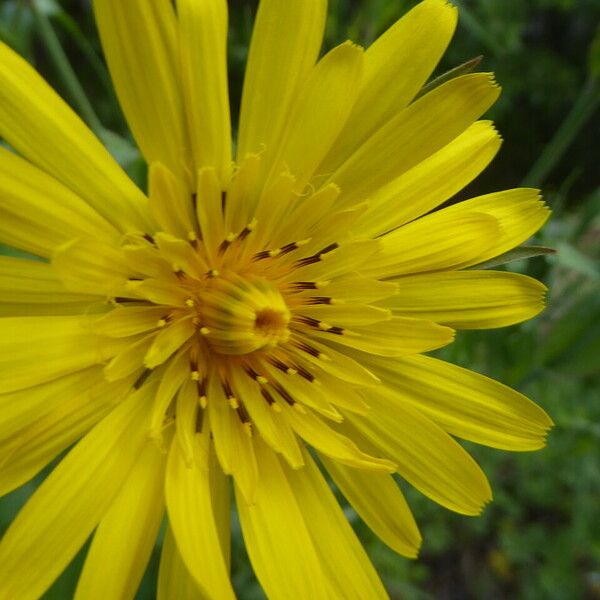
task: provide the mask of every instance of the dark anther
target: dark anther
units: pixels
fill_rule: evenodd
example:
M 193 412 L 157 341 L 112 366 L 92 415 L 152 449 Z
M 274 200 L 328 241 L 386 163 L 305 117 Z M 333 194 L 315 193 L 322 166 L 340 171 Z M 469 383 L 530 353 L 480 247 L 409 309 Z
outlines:
M 334 326 L 327 330 L 327 333 L 330 333 L 338 335 L 343 335 L 344 331 L 344 329 L 340 327 Z
M 261 393 L 264 398 L 271 407 L 275 402 L 274 398 L 272 396 L 269 391 L 264 388 L 261 388 Z
M 292 396 L 290 394 L 284 387 L 279 384 L 274 384 L 274 388 L 285 401 L 291 406 L 293 406 L 296 402 Z
M 309 257 L 304 258 L 297 261 L 294 266 L 298 268 L 301 267 L 316 263 L 316 262 L 320 261 L 322 256 L 338 248 L 339 246 L 336 242 L 327 246 L 318 252 L 313 255 Z
M 196 211 L 197 205 L 197 193 L 195 192 L 194 191 L 191 195 L 191 199 L 194 210 L 195 211 Z
M 143 238 L 151 244 L 155 246 L 156 246 L 156 243 L 154 239 L 150 234 L 146 233 L 144 233 L 143 236 Z
M 301 350 L 315 357 L 319 357 L 320 353 L 320 352 L 311 346 L 303 342 L 297 342 L 295 345 Z
M 324 304 L 328 304 L 326 305 L 332 304 L 332 298 L 330 297 L 318 296 L 313 296 L 306 299 L 306 304 L 313 305 Z
M 222 191 L 221 194 L 221 203 L 222 211 L 224 214 L 226 203 L 226 191 Z
M 152 370 L 150 369 L 144 369 L 144 370 L 140 375 L 133 385 L 134 389 L 140 389 L 149 376 L 152 372 Z

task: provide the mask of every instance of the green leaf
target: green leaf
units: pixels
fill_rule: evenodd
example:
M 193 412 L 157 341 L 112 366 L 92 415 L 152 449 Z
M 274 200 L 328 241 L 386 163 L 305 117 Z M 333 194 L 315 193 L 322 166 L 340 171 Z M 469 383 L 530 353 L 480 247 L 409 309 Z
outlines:
M 484 57 L 480 55 L 448 71 L 437 77 L 424 86 L 415 97 L 414 100 L 416 100 L 443 84 L 457 77 L 470 73 L 480 64 Z
M 539 256 L 555 254 L 556 250 L 552 248 L 541 246 L 519 246 L 496 257 L 469 268 L 472 269 L 488 269 L 497 267 L 512 262 L 531 258 Z

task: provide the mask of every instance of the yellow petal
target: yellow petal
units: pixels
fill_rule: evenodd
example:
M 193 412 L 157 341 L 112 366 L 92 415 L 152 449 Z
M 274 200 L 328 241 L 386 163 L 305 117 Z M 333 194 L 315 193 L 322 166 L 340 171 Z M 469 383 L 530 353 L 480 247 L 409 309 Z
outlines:
M 208 453 L 208 463 L 210 490 L 211 495 L 215 521 L 220 542 L 222 554 L 227 568 L 229 571 L 231 560 L 231 522 L 232 518 L 231 495 L 231 483 L 229 477 L 222 471 L 216 455 L 214 443 L 211 442 Z
M 464 267 L 477 264 L 499 255 L 519 245 L 533 235 L 546 221 L 550 215 L 550 210 L 541 199 L 539 190 L 527 188 L 518 188 L 509 190 L 493 193 L 471 199 L 449 207 L 440 212 L 454 216 L 470 211 L 482 212 L 494 217 L 500 224 L 500 234 L 492 246 L 485 249 L 475 258 L 469 259 Z
M 214 260 L 217 256 L 217 251 L 220 244 L 225 238 L 224 226 L 222 212 L 222 188 L 215 169 L 211 167 L 206 167 L 199 170 L 197 178 L 196 209 L 197 221 L 200 228 L 200 233 L 207 251 L 209 261 Z
M 379 379 L 355 360 L 351 358 L 344 352 L 339 352 L 330 346 L 311 340 L 310 345 L 308 347 L 302 342 L 298 341 L 294 344 L 300 351 L 298 355 L 315 366 L 329 374 L 344 381 L 349 384 L 360 386 L 372 386 L 379 383 Z
M 334 330 L 321 332 L 316 330 L 310 332 L 310 336 L 326 341 L 328 345 L 332 344 L 345 346 L 381 356 L 398 356 L 430 351 L 444 346 L 452 342 L 454 337 L 453 330 L 426 320 L 400 317 L 394 317 L 389 320 L 362 327 L 354 327 L 350 329 L 345 329 L 339 334 Z
M 0 147 L 0 206 L 2 213 L 0 224 L 0 236 L 5 243 L 48 258 L 57 246 L 77 236 L 89 236 L 108 241 L 117 241 L 119 232 L 83 200 L 51 176 L 8 150 Z
M 36 385 L 50 380 L 100 363 L 107 358 L 103 353 L 96 336 L 91 332 L 91 319 L 79 316 L 57 316 L 55 317 L 7 317 L 0 319 L 0 327 L 3 333 L 3 342 L 0 348 L 0 370 L 8 375 L 0 382 L 0 392 L 6 392 Z
M 255 573 L 267 597 L 272 600 L 289 600 L 290 589 L 298 600 L 311 600 L 324 597 L 336 597 L 332 589 L 332 583 L 323 571 L 321 557 L 318 550 L 319 539 L 312 539 L 302 506 L 296 498 L 288 478 L 291 472 L 269 447 L 257 437 L 255 447 L 257 458 L 261 466 L 261 483 L 258 487 L 254 503 L 250 506 L 236 486 L 237 507 L 245 544 Z
M 192 196 L 180 179 L 176 178 L 173 172 L 160 163 L 155 162 L 150 165 L 149 174 L 149 209 L 160 230 L 187 239 L 190 232 L 197 234 Z
M 100 334 L 112 337 L 126 337 L 146 332 L 159 327 L 158 321 L 165 316 L 165 308 L 152 306 L 133 306 L 131 307 L 119 307 L 112 310 L 108 313 L 97 320 L 94 324 L 94 331 Z
M 63 451 L 85 434 L 111 410 L 131 389 L 131 379 L 113 384 L 103 380 L 100 369 L 94 368 L 67 378 L 60 378 L 58 382 L 67 379 L 69 384 L 59 386 L 49 384 L 20 392 L 18 400 L 30 402 L 29 395 L 41 396 L 40 391 L 45 391 L 44 398 L 48 406 L 40 406 L 37 415 L 29 410 L 21 412 L 20 417 L 29 414 L 29 420 L 9 437 L 0 443 L 0 454 L 3 458 L 0 462 L 0 496 L 10 492 L 29 480 Z M 59 396 L 55 395 L 57 391 L 61 392 Z M 55 396 L 47 396 L 51 392 Z M 13 418 L 12 425 L 16 424 Z
M 427 319 L 458 329 L 484 329 L 502 327 L 530 319 L 543 310 L 546 287 L 534 279 L 520 274 L 490 270 L 475 271 L 471 270 L 423 274 L 416 276 L 404 277 L 396 295 L 381 301 L 381 305 L 392 310 L 396 314 L 402 316 Z
M 496 244 L 501 234 L 498 221 L 489 214 L 463 211 L 458 213 L 449 214 L 441 210 L 405 225 L 381 238 L 381 251 L 370 259 L 362 270 L 367 276 L 388 278 L 410 274 L 461 268 Z
M 197 454 L 204 457 L 204 462 L 197 461 L 188 467 L 176 437 L 173 441 L 169 453 L 166 480 L 166 500 L 170 524 L 181 559 L 201 590 L 205 592 L 207 598 L 234 598 L 215 520 L 215 509 L 212 498 L 208 458 L 208 448 L 210 441 L 209 427 L 203 427 L 203 432 L 196 435 L 198 442 L 204 449 Z M 167 580 L 164 584 L 172 587 L 177 584 Z
M 87 555 L 74 598 L 78 600 L 105 600 L 109 598 L 133 599 L 153 550 L 164 513 L 164 491 L 165 456 L 154 443 L 147 442 L 116 498 L 100 522 Z
M 116 297 L 126 293 L 125 284 L 129 278 L 138 274 L 130 268 L 122 251 L 113 245 L 91 238 L 83 239 L 74 239 L 58 248 L 52 258 L 52 267 L 66 288 L 79 293 L 92 293 L 108 297 Z
M 323 567 L 337 592 L 333 597 L 372 600 L 388 600 L 388 595 L 366 553 L 347 520 L 346 516 L 337 502 L 329 486 L 309 453 L 305 451 L 306 467 L 301 470 L 288 472 L 288 480 L 296 500 L 302 508 L 312 539 L 318 547 Z
M 413 558 L 417 556 L 421 543 L 421 536 L 409 507 L 399 487 L 391 475 L 351 468 L 325 456 L 319 456 L 337 486 L 359 515 L 378 537 L 399 554 Z
M 157 594 L 157 600 L 205 600 L 206 596 L 201 591 L 182 560 L 172 533 L 171 527 L 168 525 L 165 535 L 161 555 L 158 577 Z
M 391 389 L 382 386 L 364 395 L 371 408 L 365 418 L 347 413 L 347 418 L 356 428 L 363 435 L 385 455 L 397 463 L 399 474 L 421 492 L 445 507 L 460 513 L 470 515 L 479 515 L 485 504 L 491 500 L 491 490 L 484 474 L 468 453 L 441 428 L 410 405 L 403 403 Z
M 27 62 L 0 42 L 0 135 L 23 156 L 76 193 L 119 231 L 136 230 L 144 231 L 148 225 L 146 214 L 146 198 L 125 174 L 105 149 L 68 105 L 58 96 Z
M 282 454 L 293 468 L 299 468 L 304 464 L 301 451 L 295 433 L 287 422 L 269 406 L 267 399 L 263 396 L 260 384 L 245 378 L 235 370 L 234 375 L 234 385 L 239 391 L 241 399 L 258 431 L 271 448 Z
M 464 132 L 441 149 L 422 161 L 376 192 L 369 199 L 369 208 L 355 228 L 362 235 L 376 236 L 392 230 L 421 216 L 438 206 L 461 190 L 483 171 L 499 150 L 502 140 L 490 121 L 477 121 Z
M 234 401 L 239 403 L 239 399 L 227 398 L 218 377 L 214 374 L 209 381 L 208 394 L 208 411 L 217 456 L 222 469 L 227 474 L 231 474 L 247 500 L 251 503 L 256 493 L 258 476 L 258 467 L 254 451 L 254 437 L 248 427 L 248 423 L 243 423 L 236 409 L 231 406 Z
M 50 265 L 42 262 L 4 256 L 0 256 L 0 316 L 35 316 L 45 314 L 80 314 L 93 305 L 99 310 L 105 310 L 102 297 L 72 293 L 65 288 Z
M 264 0 L 260 3 L 254 26 L 243 90 L 237 152 L 238 162 L 248 154 L 266 149 L 270 152 L 275 151 L 283 128 L 287 122 L 292 104 L 316 61 L 321 46 L 327 10 L 327 0 L 313 0 L 309 2 L 290 2 L 286 0 Z
M 212 0 L 200 2 L 193 0 L 177 0 L 178 28 L 181 48 L 182 79 L 188 128 L 190 133 L 192 151 L 196 169 L 208 166 L 215 168 L 223 185 L 228 181 L 230 172 L 231 152 L 231 139 L 227 74 L 227 2 L 223 0 Z
M 0 596 L 22 600 L 38 599 L 68 564 L 102 518 L 119 492 L 146 441 L 144 416 L 152 386 L 146 385 L 120 405 L 86 436 L 60 463 L 36 491 L 12 523 L 0 544 Z
M 544 446 L 547 432 L 552 426 L 552 421 L 540 407 L 518 392 L 487 377 L 463 368 L 430 357 L 414 356 L 385 362 L 368 360 L 370 367 L 393 389 L 403 403 L 413 406 L 452 434 L 471 441 L 497 448 L 518 451 L 535 450 Z
M 144 358 L 144 363 L 147 368 L 154 368 L 164 362 L 186 342 L 195 333 L 195 329 L 191 322 L 191 316 L 177 320 L 160 330 L 154 339 Z
M 296 177 L 296 190 L 301 191 L 343 127 L 354 104 L 360 85 L 363 61 L 363 50 L 349 41 L 332 50 L 318 62 L 303 85 L 289 116 L 289 123 L 284 129 L 277 157 L 272 159 L 273 163 L 272 172 L 276 175 L 286 168 Z
M 387 472 L 393 472 L 395 467 L 392 462 L 370 456 L 360 450 L 352 440 L 334 431 L 319 417 L 307 409 L 300 411 L 285 405 L 283 409 L 282 415 L 305 441 L 325 455 L 344 464 L 359 469 L 364 469 Z
M 120 103 L 134 137 L 148 163 L 161 162 L 177 175 L 181 175 L 186 165 L 188 143 L 184 125 L 183 102 L 180 91 L 181 82 L 179 49 L 174 9 L 170 0 L 129 0 L 125 3 L 119 0 L 94 0 L 95 16 L 104 52 Z
M 359 304 L 314 304 L 316 305 L 299 306 L 295 312 L 294 318 L 302 319 L 303 315 L 333 325 L 344 327 L 350 327 L 370 325 L 374 323 L 388 320 L 391 316 L 389 311 L 374 306 Z
M 333 170 L 371 135 L 393 117 L 410 102 L 425 83 L 447 47 L 456 26 L 457 9 L 443 0 L 425 0 L 410 11 L 373 43 L 366 51 L 364 75 L 357 101 L 345 128 L 323 164 L 323 174 Z
M 179 352 L 173 359 L 168 362 L 162 374 L 159 386 L 150 411 L 149 418 L 149 435 L 155 439 L 158 439 L 163 429 L 166 412 L 177 393 L 186 380 L 190 378 L 189 358 L 186 352 Z
M 442 148 L 460 134 L 485 112 L 498 97 L 500 91 L 489 74 L 479 73 L 458 77 L 436 88 L 397 114 L 360 146 L 331 176 L 327 181 L 336 183 L 342 190 L 341 204 L 348 205 L 368 198 L 372 193 Z

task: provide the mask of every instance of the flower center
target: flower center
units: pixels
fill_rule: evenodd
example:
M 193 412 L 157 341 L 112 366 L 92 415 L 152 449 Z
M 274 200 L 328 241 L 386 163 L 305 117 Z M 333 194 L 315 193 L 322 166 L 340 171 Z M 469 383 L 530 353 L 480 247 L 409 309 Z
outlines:
M 282 342 L 286 341 L 290 333 L 287 327 L 291 317 L 290 312 L 278 288 L 261 277 L 249 275 L 243 277 L 229 272 L 210 279 L 198 292 L 195 307 L 199 331 L 213 351 L 222 354 L 247 354 L 268 347 L 273 347 Z

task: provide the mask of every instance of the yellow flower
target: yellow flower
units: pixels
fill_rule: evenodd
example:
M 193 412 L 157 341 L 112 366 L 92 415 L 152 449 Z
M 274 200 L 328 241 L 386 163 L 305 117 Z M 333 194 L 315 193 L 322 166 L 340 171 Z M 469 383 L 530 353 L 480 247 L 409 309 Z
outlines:
M 77 589 L 76 599 L 133 598 L 167 509 L 168 526 L 162 552 L 158 586 L 159 599 L 234 598 L 229 576 L 230 479 L 249 557 L 268 598 L 384 598 L 388 596 L 319 469 L 317 459 L 368 526 L 398 554 L 417 556 L 420 534 L 392 472 L 450 510 L 475 516 L 492 497 L 485 475 L 452 436 L 507 450 L 532 450 L 542 447 L 551 419 L 521 394 L 480 375 L 420 354 L 451 343 L 455 329 L 501 327 L 530 318 L 542 310 L 545 287 L 524 275 L 467 269 L 517 246 L 540 227 L 549 215 L 536 190 L 515 188 L 437 209 L 487 167 L 501 143 L 490 121 L 477 121 L 500 94 L 490 74 L 469 74 L 451 80 L 414 100 L 442 55 L 455 28 L 456 10 L 442 0 L 424 0 L 366 50 L 346 42 L 319 59 L 327 1 L 262 0 L 249 52 L 235 156 L 232 160 L 226 65 L 226 0 L 95 0 L 94 7 L 104 50 L 123 110 L 150 170 L 147 197 L 129 180 L 90 131 L 21 57 L 0 45 L 0 134 L 16 152 L 0 149 L 0 239 L 48 261 L 0 258 L 1 369 L 0 396 L 0 492 L 5 494 L 23 484 L 76 442 L 13 521 L 0 546 L 0 599 L 25 600 L 40 597 L 92 534 L 92 542 Z

